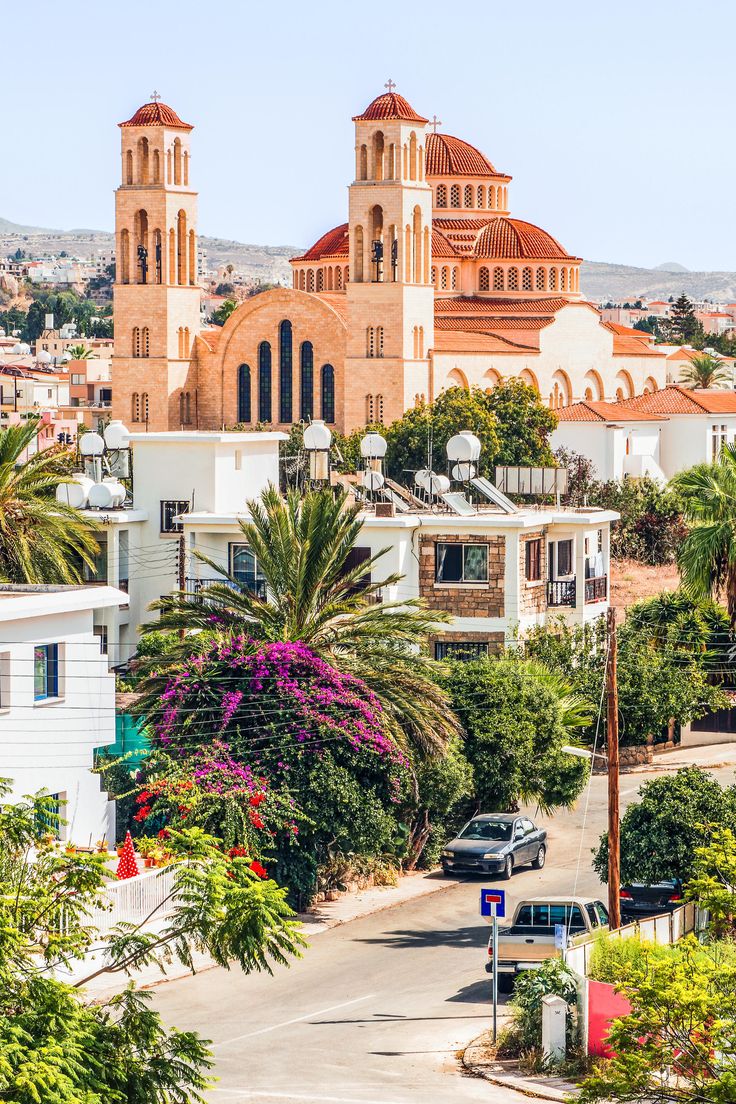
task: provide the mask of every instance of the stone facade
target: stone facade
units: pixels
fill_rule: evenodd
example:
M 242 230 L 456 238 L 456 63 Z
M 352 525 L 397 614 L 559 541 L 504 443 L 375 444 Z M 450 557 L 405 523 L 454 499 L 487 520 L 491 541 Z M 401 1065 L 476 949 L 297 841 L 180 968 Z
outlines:
M 501 536 L 480 538 L 476 535 L 459 534 L 451 536 L 431 537 L 421 537 L 420 542 L 419 593 L 430 609 L 443 610 L 458 618 L 475 617 L 504 617 L 505 538 Z M 488 546 L 488 581 L 483 583 L 436 583 L 435 578 L 435 548 L 437 543 L 458 544 L 480 544 Z M 488 634 L 483 634 L 483 639 L 489 639 Z
M 519 538 L 519 615 L 529 615 L 546 612 L 547 608 L 546 579 L 547 575 L 547 541 L 541 529 L 534 532 L 526 533 Z M 539 538 L 541 542 L 540 557 L 540 579 L 536 581 L 530 581 L 526 579 L 526 547 L 528 542 Z
M 505 632 L 477 631 L 465 632 L 456 630 L 449 626 L 446 632 L 433 635 L 428 638 L 430 654 L 434 656 L 435 644 L 445 642 L 450 643 L 473 643 L 488 644 L 488 651 L 489 655 L 501 653 L 505 646 Z

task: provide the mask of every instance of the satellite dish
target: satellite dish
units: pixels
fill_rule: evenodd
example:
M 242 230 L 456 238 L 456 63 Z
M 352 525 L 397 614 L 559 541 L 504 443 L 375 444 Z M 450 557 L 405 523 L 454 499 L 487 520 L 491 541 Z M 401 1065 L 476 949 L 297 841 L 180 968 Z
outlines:
M 100 456 L 104 453 L 105 443 L 104 439 L 100 434 L 93 432 L 89 432 L 82 435 L 79 439 L 79 447 L 80 453 L 84 456 Z
M 381 459 L 386 455 L 387 447 L 387 443 L 385 439 L 381 434 L 373 432 L 365 435 L 360 442 L 360 450 L 362 458 L 373 459 Z
M 454 465 L 452 469 L 452 479 L 456 481 L 466 482 L 474 477 L 476 473 L 476 469 L 475 465 L 469 462 L 462 462 Z
M 325 451 L 329 449 L 332 441 L 332 436 L 331 432 L 323 420 L 315 420 L 306 427 L 303 434 L 304 447 L 310 451 Z
M 362 484 L 367 490 L 375 491 L 381 488 L 385 482 L 384 477 L 380 472 L 371 471 L 362 472 Z
M 415 473 L 414 481 L 417 486 L 424 490 L 429 490 L 429 486 L 432 474 L 428 469 L 421 469 Z
M 477 436 L 468 431 L 463 431 L 451 438 L 447 443 L 446 449 L 448 460 L 453 463 L 476 461 L 480 458 L 481 444 Z
M 116 449 L 129 448 L 129 432 L 121 420 L 112 420 L 105 428 L 103 434 L 105 443 L 108 449 Z

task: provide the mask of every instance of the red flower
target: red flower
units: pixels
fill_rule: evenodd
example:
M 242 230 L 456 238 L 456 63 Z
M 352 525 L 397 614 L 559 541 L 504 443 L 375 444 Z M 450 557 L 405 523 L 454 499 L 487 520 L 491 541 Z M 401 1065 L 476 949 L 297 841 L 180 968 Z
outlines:
M 268 877 L 267 870 L 256 860 L 250 863 L 250 868 L 255 874 L 264 879 Z
M 249 803 L 252 807 L 257 807 L 266 799 L 266 795 L 262 792 L 257 792 L 250 796 Z
M 158 833 L 158 839 L 167 839 L 170 837 L 170 833 L 168 829 L 162 828 Z
M 238 845 L 231 848 L 227 853 L 229 858 L 242 857 L 247 856 L 247 848 L 242 845 Z
M 146 803 L 150 800 L 152 795 L 149 791 L 145 790 L 137 794 L 136 800 L 138 804 L 142 804 Z
M 148 805 L 144 806 L 135 814 L 133 819 L 139 822 L 143 821 L 147 818 L 151 811 L 151 807 Z
M 250 812 L 250 820 L 254 827 L 258 829 L 263 829 L 265 826 L 264 822 L 261 816 L 256 812 Z

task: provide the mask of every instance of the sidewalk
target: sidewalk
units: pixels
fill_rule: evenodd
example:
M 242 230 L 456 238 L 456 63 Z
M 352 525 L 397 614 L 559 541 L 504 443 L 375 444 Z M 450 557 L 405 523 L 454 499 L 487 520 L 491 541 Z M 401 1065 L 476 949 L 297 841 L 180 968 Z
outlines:
M 301 932 L 308 941 L 332 928 L 455 886 L 458 882 L 444 877 L 440 871 L 414 873 L 401 877 L 397 886 L 372 887 L 355 893 L 347 893 L 335 901 L 321 903 L 297 917 L 301 924 Z M 148 966 L 128 978 L 125 974 L 105 974 L 95 979 L 85 988 L 85 992 L 96 1000 L 104 1000 L 121 991 L 133 980 L 137 989 L 145 989 L 190 975 L 191 971 L 179 962 L 173 962 L 162 972 L 158 966 Z M 93 971 L 98 963 L 93 955 L 92 959 L 76 965 L 71 973 L 59 978 L 72 983 Z M 194 955 L 194 966 L 197 973 L 213 968 L 215 964 L 208 955 Z
M 556 1102 L 560 1104 L 575 1099 L 578 1091 L 575 1084 L 560 1077 L 541 1074 L 535 1075 L 522 1073 L 514 1061 L 498 1060 L 488 1051 L 489 1035 L 484 1034 L 475 1039 L 465 1050 L 462 1056 L 463 1066 L 468 1072 L 493 1084 L 525 1097 Z

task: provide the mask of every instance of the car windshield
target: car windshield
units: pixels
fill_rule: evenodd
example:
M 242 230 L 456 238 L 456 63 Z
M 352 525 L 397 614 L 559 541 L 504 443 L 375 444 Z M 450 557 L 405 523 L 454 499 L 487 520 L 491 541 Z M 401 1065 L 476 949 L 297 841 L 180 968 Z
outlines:
M 512 821 L 491 821 L 478 819 L 470 822 L 459 834 L 459 838 L 471 840 L 504 842 L 511 840 Z

